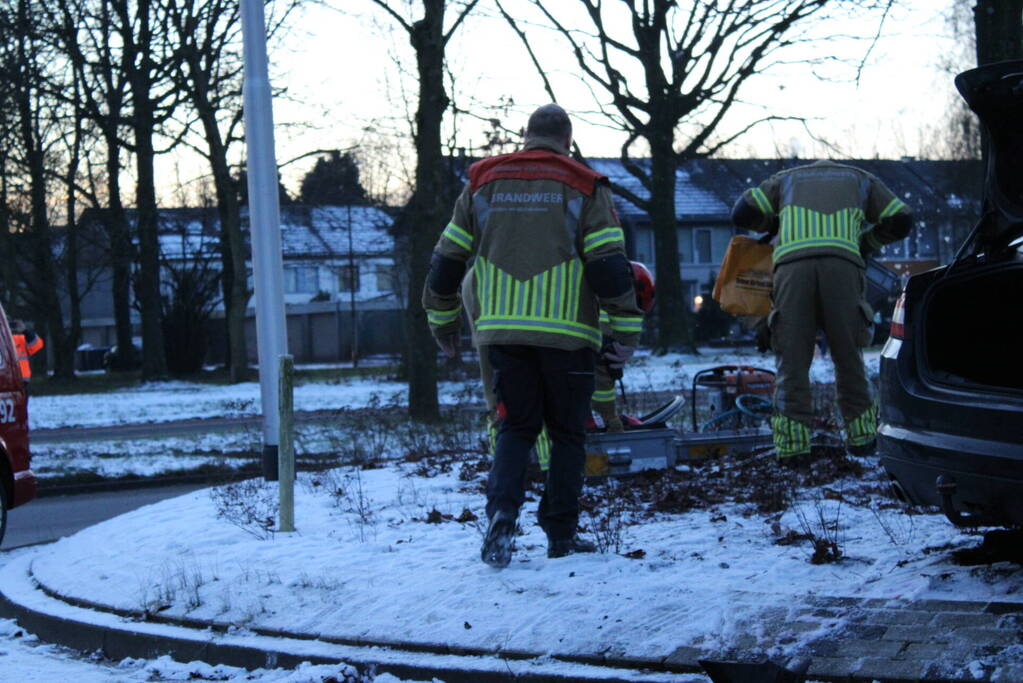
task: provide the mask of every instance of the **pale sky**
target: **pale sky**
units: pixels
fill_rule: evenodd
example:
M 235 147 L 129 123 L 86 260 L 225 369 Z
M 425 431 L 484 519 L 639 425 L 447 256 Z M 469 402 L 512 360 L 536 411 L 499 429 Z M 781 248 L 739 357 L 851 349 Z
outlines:
M 386 161 L 363 164 L 368 183 L 381 182 L 384 172 L 393 175 L 392 185 L 414 166 L 405 118 L 415 107 L 414 57 L 403 31 L 390 31 L 395 23 L 368 0 L 333 0 L 344 12 L 311 5 L 301 12 L 284 47 L 271 51 L 271 78 L 275 86 L 287 85 L 290 98 L 274 100 L 278 164 L 314 149 L 345 148 L 358 144 L 377 150 L 366 156 Z M 896 158 L 905 155 L 928 156 L 929 127 L 937 125 L 954 91 L 950 79 L 936 70 L 941 55 L 956 50 L 943 19 L 950 0 L 897 0 L 858 82 L 820 82 L 803 65 L 755 76 L 742 93 L 750 105 L 734 109 L 724 130 L 735 129 L 766 111 L 772 114 L 809 116 L 814 133 L 838 146 L 835 156 Z M 502 118 L 507 126 L 517 130 L 533 108 L 549 100 L 521 42 L 484 0 L 485 15 L 469 18 L 448 46 L 449 69 L 455 76 L 454 102 L 463 108 L 488 117 L 495 114 L 483 109 L 509 95 L 517 105 Z M 557 35 L 534 29 L 534 48 L 547 69 L 560 101 L 571 113 L 593 111 L 593 98 L 578 78 L 574 58 Z M 762 125 L 729 147 L 727 156 L 826 156 L 830 153 L 808 137 L 801 125 L 776 123 Z M 586 156 L 617 156 L 623 135 L 602 125 L 599 114 L 574 116 L 576 138 Z M 483 142 L 483 124 L 464 115 L 456 118 L 458 146 L 476 147 Z M 812 57 L 825 49 L 860 60 L 870 41 L 819 44 Z M 286 167 L 281 175 L 288 190 L 297 191 L 299 178 L 313 163 L 310 158 Z M 875 19 L 843 26 L 843 32 L 872 36 L 878 24 Z M 505 6 L 517 14 L 524 0 L 505 0 Z M 559 0 L 558 9 L 570 8 L 567 0 Z

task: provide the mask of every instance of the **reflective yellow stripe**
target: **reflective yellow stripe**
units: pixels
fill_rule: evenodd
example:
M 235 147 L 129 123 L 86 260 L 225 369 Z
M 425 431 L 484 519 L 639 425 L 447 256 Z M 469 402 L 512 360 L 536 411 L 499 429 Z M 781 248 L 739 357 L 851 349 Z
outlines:
M 501 330 L 513 330 L 543 332 L 564 335 L 584 339 L 599 347 L 601 337 L 598 329 L 581 323 L 567 320 L 553 320 L 528 316 L 518 316 L 507 315 L 503 316 L 481 316 L 477 323 L 478 332 Z
M 536 452 L 539 466 L 542 471 L 548 470 L 550 461 L 551 444 L 549 435 L 544 425 L 535 443 Z
M 846 425 L 846 434 L 849 445 L 856 446 L 863 445 L 870 442 L 876 437 L 877 427 L 878 405 L 876 401 L 859 416 Z
M 880 213 L 879 219 L 883 219 L 895 214 L 907 206 L 903 201 L 896 197 L 895 196 L 888 204 L 884 210 Z
M 773 254 L 775 260 L 795 250 L 810 247 L 833 247 L 859 254 L 859 246 L 858 241 L 861 227 L 864 221 L 863 211 L 858 208 L 842 209 L 831 214 L 825 214 L 801 207 L 792 205 L 783 208 L 780 215 L 781 223 L 779 243 Z
M 461 312 L 461 306 L 452 310 L 446 310 L 426 309 L 427 317 L 429 324 L 436 326 L 442 326 L 450 323 L 456 320 Z
M 617 241 L 624 242 L 624 234 L 621 228 L 617 227 L 609 227 L 594 232 L 586 236 L 584 240 L 583 249 L 584 254 L 588 253 L 594 249 L 605 244 Z
M 525 281 L 521 281 L 504 272 L 482 257 L 478 257 L 474 265 L 478 284 L 477 293 L 480 317 L 477 323 L 477 330 L 512 329 L 534 329 L 584 338 L 599 345 L 599 335 L 596 328 L 578 321 L 583 277 L 583 263 L 577 258 L 560 264 Z M 631 328 L 631 320 L 626 318 L 622 324 Z
M 774 215 L 774 210 L 771 203 L 764 192 L 759 188 L 752 188 L 750 192 L 753 199 L 760 211 L 766 215 Z
M 447 239 L 468 251 L 472 252 L 472 247 L 473 239 L 472 235 L 460 227 L 453 223 L 449 223 L 443 232 L 442 237 Z
M 643 324 L 643 317 L 622 317 L 613 315 L 609 317 L 612 330 L 626 332 L 641 332 Z
M 777 458 L 785 458 L 810 452 L 810 445 L 811 435 L 808 427 L 780 413 L 776 413 L 771 419 L 771 425 Z

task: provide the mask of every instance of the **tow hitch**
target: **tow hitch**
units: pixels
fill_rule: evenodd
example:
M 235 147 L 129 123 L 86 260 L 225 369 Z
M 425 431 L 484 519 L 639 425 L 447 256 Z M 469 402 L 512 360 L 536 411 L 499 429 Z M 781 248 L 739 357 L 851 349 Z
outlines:
M 943 474 L 936 478 L 936 488 L 941 500 L 941 509 L 952 524 L 958 527 L 972 527 L 998 525 L 995 521 L 984 515 L 976 513 L 965 513 L 955 508 L 953 497 L 957 491 L 957 484 L 955 480 Z

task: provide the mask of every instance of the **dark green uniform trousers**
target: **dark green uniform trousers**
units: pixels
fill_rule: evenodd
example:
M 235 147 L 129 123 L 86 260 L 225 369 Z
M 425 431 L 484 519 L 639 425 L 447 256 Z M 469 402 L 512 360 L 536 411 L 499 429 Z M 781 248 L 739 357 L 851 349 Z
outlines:
M 775 406 L 772 428 L 777 455 L 782 458 L 809 453 L 814 416 L 809 371 L 814 352 L 817 330 L 824 330 L 835 367 L 837 402 L 845 424 L 847 444 L 862 445 L 872 440 L 876 433 L 877 410 L 866 374 L 861 350 L 871 339 L 873 312 L 864 299 L 865 271 L 851 261 L 835 256 L 819 256 L 794 260 L 775 266 L 773 287 L 773 309 L 769 317 L 772 347 L 777 355 Z

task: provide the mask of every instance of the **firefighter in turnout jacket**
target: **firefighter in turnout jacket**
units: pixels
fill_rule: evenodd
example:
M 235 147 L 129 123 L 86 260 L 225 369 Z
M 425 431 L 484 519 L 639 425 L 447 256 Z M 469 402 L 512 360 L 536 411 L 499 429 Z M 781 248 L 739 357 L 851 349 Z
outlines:
M 598 362 L 595 369 L 595 389 L 591 399 L 591 409 L 600 417 L 601 423 L 595 426 L 610 432 L 624 432 L 623 418 L 617 411 L 615 380 L 608 363 Z M 490 364 L 488 347 L 481 345 L 476 341 L 475 320 L 470 320 L 473 343 L 478 352 L 481 380 L 487 410 L 486 414 L 488 438 L 491 456 L 496 448 L 496 433 L 504 407 L 499 405 L 493 387 L 493 371 Z M 631 261 L 631 266 L 638 305 L 646 315 L 651 312 L 655 299 L 655 287 L 652 274 L 642 263 Z M 545 427 L 538 438 L 535 447 L 538 463 L 542 471 L 548 471 L 550 456 L 550 439 Z M 474 304 L 475 296 L 475 284 L 471 267 L 460 285 L 463 306 L 468 310 L 479 310 Z M 599 325 L 603 339 L 612 339 L 610 317 L 606 311 L 600 310 Z
M 539 523 L 547 535 L 549 558 L 596 549 L 576 535 L 584 461 L 584 436 L 598 352 L 608 364 L 620 366 L 631 356 L 642 328 L 642 311 L 638 308 L 622 233 L 614 211 L 607 179 L 568 157 L 572 126 L 563 108 L 547 104 L 530 115 L 523 151 L 485 159 L 470 166 L 469 180 L 436 246 L 422 299 L 433 334 L 447 355 L 455 354 L 462 303 L 459 289 L 470 258 L 475 294 L 469 316 L 475 323 L 475 341 L 488 350 L 497 401 L 505 407 L 487 486 L 488 529 L 481 551 L 481 560 L 495 567 L 507 567 L 519 508 L 522 504 L 530 450 L 545 424 L 551 437 L 550 465 L 538 511 Z M 612 341 L 602 349 L 599 310 L 608 311 Z
M 865 299 L 865 255 L 907 235 L 913 226 L 909 208 L 873 175 L 851 166 L 823 160 L 776 173 L 757 187 L 746 190 L 733 207 L 732 220 L 739 227 L 764 232 L 778 231 L 774 250 L 773 305 L 768 321 L 772 348 L 777 355 L 775 410 L 771 423 L 777 457 L 785 464 L 794 464 L 809 456 L 814 418 L 809 373 L 818 329 L 826 335 L 835 367 L 837 400 L 845 425 L 847 450 L 856 455 L 874 453 L 878 407 L 872 396 L 862 357 L 862 348 L 871 341 L 873 311 Z

